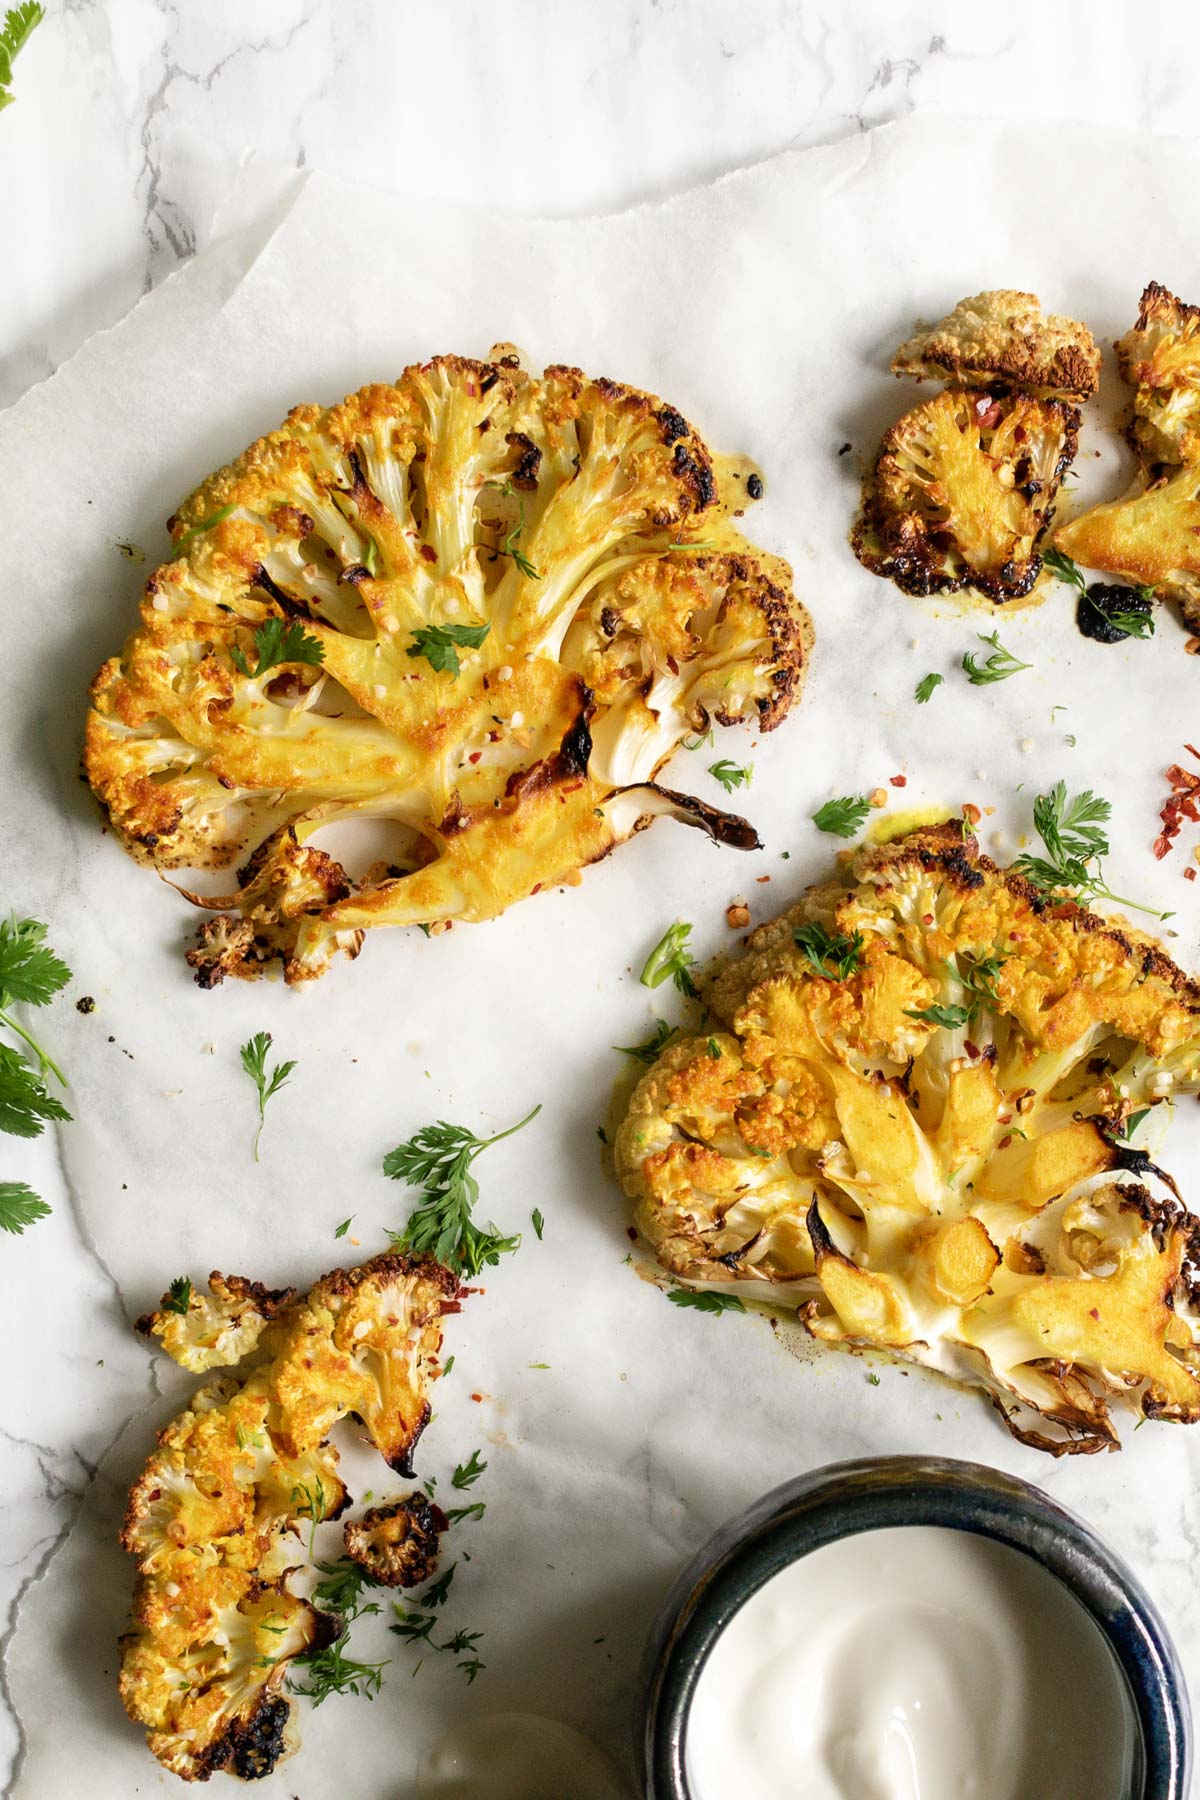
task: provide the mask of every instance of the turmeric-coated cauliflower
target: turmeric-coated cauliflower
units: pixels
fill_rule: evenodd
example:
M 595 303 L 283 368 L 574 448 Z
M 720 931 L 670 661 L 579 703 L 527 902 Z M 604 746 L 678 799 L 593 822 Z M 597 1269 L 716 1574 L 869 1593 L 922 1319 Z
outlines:
M 1147 936 L 1069 903 L 1049 904 L 1023 876 L 997 868 L 951 825 L 859 851 L 836 878 L 751 935 L 745 956 L 718 968 L 704 990 L 718 1029 L 674 1041 L 637 1085 L 616 1142 L 616 1165 L 642 1235 L 677 1282 L 796 1309 L 810 1334 L 825 1343 L 881 1349 L 987 1391 L 1017 1437 L 1056 1454 L 1119 1447 L 1109 1405 L 1116 1400 L 1148 1417 L 1200 1421 L 1200 1227 L 1146 1153 L 1121 1141 L 1131 1115 L 1200 1088 L 1200 991 Z
M 1075 454 L 1080 416 L 1077 408 L 1058 400 L 969 389 L 946 391 L 910 411 L 885 433 L 874 470 L 864 485 L 862 514 L 851 537 L 856 556 L 873 573 L 892 579 L 905 593 L 920 595 L 971 588 L 999 603 L 1029 593 L 1041 569 L 1037 542 L 1053 514 L 1058 487 Z
M 680 413 L 652 396 L 557 366 L 534 378 L 499 346 L 488 363 L 445 355 L 325 410 L 307 405 L 197 490 L 171 522 L 175 555 L 148 579 L 139 629 L 94 680 L 85 754 L 87 775 L 126 850 L 161 870 L 239 866 L 237 891 L 218 899 L 187 896 L 214 911 L 189 959 L 205 987 L 281 959 L 289 982 L 321 975 L 338 949 L 356 955 L 367 926 L 486 919 L 541 888 L 568 881 L 658 814 L 668 813 L 742 848 L 758 842 L 747 822 L 656 784 L 657 773 L 687 734 L 748 719 L 772 730 L 799 696 L 812 632 L 785 563 L 753 551 L 730 522 L 763 487 L 753 466 L 714 458 Z M 324 825 L 346 820 L 386 821 L 389 852 L 359 879 L 311 841 Z
M 1139 482 L 1122 498 L 1094 506 L 1055 531 L 1054 547 L 1087 568 L 1121 576 L 1130 582 L 1153 589 L 1159 598 L 1176 601 L 1188 626 L 1200 633 L 1200 464 L 1190 464 L 1159 475 L 1147 484 Z
M 990 290 L 961 301 L 935 326 L 920 329 L 897 350 L 890 367 L 896 375 L 935 379 L 954 386 L 1010 388 L 1040 397 L 1080 401 L 1096 391 L 1100 370 L 1100 352 L 1087 325 L 1059 315 L 1044 315 L 1037 295 L 1011 290 Z
M 1183 302 L 1158 282 L 1149 282 L 1141 297 L 1137 322 L 1115 345 L 1122 374 L 1135 389 L 1133 439 L 1141 454 L 1152 464 L 1192 464 L 1200 462 L 1200 308 Z
M 213 1277 L 214 1302 L 193 1295 L 187 1314 L 177 1315 L 169 1301 L 141 1324 L 189 1369 L 238 1361 L 252 1346 L 226 1333 L 224 1352 L 186 1326 L 241 1288 L 273 1303 L 255 1335 L 256 1360 L 247 1374 L 221 1376 L 195 1394 L 189 1408 L 159 1434 L 159 1446 L 131 1491 L 121 1543 L 138 1561 L 132 1629 L 122 1641 L 120 1694 L 131 1719 L 145 1727 L 150 1750 L 166 1768 L 192 1782 L 224 1769 L 249 1779 L 268 1774 L 284 1750 L 291 1705 L 281 1688 L 290 1661 L 336 1639 L 341 1622 L 290 1592 L 290 1577 L 307 1558 L 299 1534 L 338 1516 L 349 1500 L 327 1432 L 339 1418 L 354 1416 L 394 1470 L 411 1474 L 411 1452 L 429 1416 L 428 1389 L 438 1370 L 442 1314 L 458 1311 L 461 1287 L 445 1267 L 392 1253 L 323 1277 L 306 1295 L 287 1299 L 233 1278 Z

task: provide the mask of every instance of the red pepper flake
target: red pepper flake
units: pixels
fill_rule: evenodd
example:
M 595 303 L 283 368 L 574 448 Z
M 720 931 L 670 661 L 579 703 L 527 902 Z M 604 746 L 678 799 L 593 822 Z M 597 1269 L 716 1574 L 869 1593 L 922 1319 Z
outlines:
M 1197 872 L 1195 867 L 1190 865 L 1183 870 L 1184 879 L 1194 882 L 1196 880 Z
M 437 563 L 437 551 L 431 546 L 426 544 L 421 547 L 421 557 L 428 562 L 433 563 Z
M 889 778 L 889 784 L 896 788 L 904 788 L 907 784 L 907 777 L 901 774 Z
M 922 923 L 928 926 L 932 925 L 934 922 L 934 914 L 928 913 L 922 916 Z
M 472 1392 L 469 1397 L 474 1403 L 482 1403 L 484 1397 L 482 1393 L 478 1392 Z
M 756 878 L 758 884 L 768 883 L 771 879 L 768 873 Z
M 472 764 L 476 764 L 481 760 L 482 752 L 479 751 L 469 754 L 468 761 Z
M 1187 771 L 1177 764 L 1171 764 L 1166 771 L 1166 778 L 1173 791 L 1164 804 L 1159 815 L 1163 828 L 1154 844 L 1154 854 L 1159 861 L 1167 855 L 1181 830 L 1184 819 L 1200 823 L 1200 775 Z M 1200 760 L 1200 751 L 1190 744 L 1184 744 L 1188 752 Z
M 970 1039 L 964 1041 L 964 1048 L 968 1056 L 972 1060 L 977 1060 L 981 1053 L 979 1049 Z
M 1098 1322 L 1101 1317 L 1097 1308 L 1093 1308 L 1089 1310 L 1089 1316 Z

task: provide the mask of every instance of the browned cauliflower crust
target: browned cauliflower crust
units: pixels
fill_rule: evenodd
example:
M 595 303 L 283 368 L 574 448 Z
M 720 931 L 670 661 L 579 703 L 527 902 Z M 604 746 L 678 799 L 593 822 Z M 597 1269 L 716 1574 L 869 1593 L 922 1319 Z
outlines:
M 1014 290 L 991 290 L 963 300 L 936 325 L 918 330 L 896 353 L 891 366 L 895 374 L 960 386 L 1012 389 L 1039 397 L 1081 401 L 1097 390 L 1101 355 L 1088 326 L 1066 317 L 1043 314 L 1038 296 Z
M 286 1748 L 290 1703 L 281 1690 L 289 1661 L 336 1638 L 340 1623 L 290 1592 L 290 1577 L 307 1558 L 300 1534 L 341 1513 L 348 1499 L 328 1431 L 347 1414 L 359 1419 L 393 1469 L 411 1474 L 411 1452 L 429 1416 L 428 1389 L 438 1373 L 442 1315 L 458 1311 L 462 1290 L 453 1274 L 437 1264 L 388 1253 L 350 1271 L 334 1270 L 305 1294 L 274 1305 L 256 1334 L 255 1361 L 248 1373 L 224 1376 L 197 1391 L 189 1407 L 159 1434 L 159 1446 L 131 1491 L 121 1542 L 138 1562 L 131 1630 L 123 1640 L 119 1689 L 127 1713 L 146 1729 L 149 1747 L 164 1767 L 191 1782 L 223 1769 L 248 1778 L 266 1775 Z M 246 1352 L 236 1331 L 224 1333 L 225 1352 L 206 1342 L 207 1365 L 195 1362 L 198 1337 L 157 1330 L 162 1313 L 143 1322 L 187 1368 L 236 1361 Z M 234 1283 L 230 1279 L 216 1289 L 218 1313 Z
M 676 1281 L 796 1309 L 810 1334 L 825 1343 L 879 1349 L 988 1392 L 1016 1436 L 1056 1454 L 1119 1447 L 1113 1403 L 1152 1418 L 1200 1420 L 1200 1226 L 1147 1155 L 1117 1140 L 1130 1113 L 1200 1089 L 1200 991 L 1148 936 L 1070 904 L 1048 905 L 1021 875 L 997 868 L 951 825 L 859 851 L 834 879 L 749 937 L 746 954 L 709 978 L 705 997 L 720 1029 L 673 1042 L 636 1087 L 616 1142 L 615 1162 L 641 1234 Z M 794 934 L 815 921 L 854 951 L 844 978 L 819 973 Z
M 233 1364 L 252 1352 L 268 1323 L 295 1298 L 294 1289 L 268 1290 L 260 1284 L 238 1276 L 225 1276 L 216 1270 L 210 1275 L 208 1294 L 189 1288 L 184 1307 L 165 1294 L 160 1309 L 137 1320 L 136 1329 L 144 1335 L 155 1337 L 178 1364 L 195 1373 Z
M 1076 452 L 1080 416 L 1077 408 L 1060 401 L 971 389 L 947 391 L 913 409 L 886 432 L 874 470 L 864 485 L 862 513 L 851 538 L 855 554 L 863 565 L 914 596 L 972 588 L 998 603 L 1029 593 L 1042 567 L 1035 547 L 1053 514 L 1058 487 Z
M 1133 436 L 1135 446 L 1150 464 L 1194 464 L 1200 462 L 1200 308 L 1184 303 L 1162 285 L 1151 281 L 1142 294 L 1137 322 L 1115 345 L 1122 374 L 1135 390 Z
M 177 551 L 147 582 L 139 629 L 95 677 L 86 737 L 86 773 L 126 850 L 161 870 L 238 866 L 238 890 L 218 900 L 187 896 L 216 912 L 189 956 L 201 985 L 255 975 L 278 957 L 290 982 L 320 975 L 338 950 L 356 955 L 367 926 L 487 919 L 541 888 L 578 879 L 576 872 L 664 812 L 742 847 L 758 842 L 747 822 L 657 785 L 655 777 L 686 734 L 744 720 L 772 730 L 800 695 L 812 630 L 785 563 L 754 551 L 732 523 L 762 486 L 752 465 L 714 457 L 680 413 L 653 396 L 558 366 L 536 378 L 496 351 L 490 363 L 443 356 L 326 409 L 306 405 L 195 492 L 171 522 Z M 388 820 L 391 856 L 359 880 L 309 841 L 326 824 L 350 819 Z M 263 631 L 310 656 L 260 669 Z
M 1152 587 L 1160 598 L 1177 602 L 1190 629 L 1200 632 L 1200 465 L 1187 465 L 1158 476 L 1147 484 L 1140 482 L 1122 498 L 1095 506 L 1056 530 L 1053 545 L 1086 568 L 1120 575 L 1131 582 Z
M 434 1575 L 438 1559 L 440 1534 L 449 1527 L 445 1513 L 422 1493 L 415 1492 L 393 1503 L 372 1507 L 357 1520 L 347 1521 L 342 1530 L 346 1554 L 366 1571 L 373 1581 L 384 1586 L 410 1588 L 424 1583 Z

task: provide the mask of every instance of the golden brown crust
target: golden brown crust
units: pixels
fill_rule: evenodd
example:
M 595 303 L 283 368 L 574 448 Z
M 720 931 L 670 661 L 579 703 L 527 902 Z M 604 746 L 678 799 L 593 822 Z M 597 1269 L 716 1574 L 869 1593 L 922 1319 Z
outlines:
M 347 1521 L 343 1528 L 345 1553 L 365 1570 L 374 1582 L 384 1586 L 410 1588 L 421 1585 L 433 1576 L 438 1562 L 440 1535 L 449 1527 L 445 1513 L 424 1494 L 416 1491 L 395 1502 L 370 1508 L 360 1519 Z
M 1184 302 L 1159 283 L 1151 281 L 1142 293 L 1137 322 L 1115 345 L 1122 374 L 1135 390 L 1132 442 L 1146 464 L 1167 467 L 1200 463 L 1200 308 Z
M 895 375 L 944 381 L 956 386 L 1002 388 L 1041 397 L 1080 401 L 1095 392 L 1099 382 L 1100 354 L 1088 326 L 1065 317 L 1043 314 L 1038 296 L 1011 290 L 992 290 L 960 301 L 937 325 L 920 330 L 898 349 L 891 366 Z

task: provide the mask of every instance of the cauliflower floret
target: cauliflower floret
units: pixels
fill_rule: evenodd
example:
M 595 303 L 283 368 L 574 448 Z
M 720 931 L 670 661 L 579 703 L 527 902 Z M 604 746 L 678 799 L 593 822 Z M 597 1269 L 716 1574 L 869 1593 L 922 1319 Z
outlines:
M 413 1493 L 396 1502 L 371 1508 L 359 1520 L 347 1521 L 342 1530 L 347 1555 L 367 1572 L 372 1581 L 382 1586 L 412 1588 L 430 1579 L 436 1568 L 441 1533 L 449 1527 L 445 1514 L 422 1493 Z
M 971 587 L 999 603 L 1029 593 L 1042 567 L 1035 548 L 1052 515 L 1059 484 L 1075 455 L 1080 417 L 1078 409 L 1063 402 L 980 390 L 946 391 L 909 412 L 885 434 L 874 470 L 864 485 L 863 510 L 851 539 L 856 556 L 872 572 L 891 579 L 905 592 L 919 596 Z
M 1121 372 L 1135 389 L 1133 438 L 1136 446 L 1151 464 L 1194 464 L 1200 461 L 1200 308 L 1184 303 L 1159 283 L 1150 282 L 1142 293 L 1136 325 L 1115 343 Z
M 1037 397 L 1081 401 L 1097 390 L 1101 355 L 1087 326 L 1066 317 L 1043 314 L 1037 295 L 1009 290 L 992 290 L 963 300 L 936 325 L 920 330 L 900 347 L 890 365 L 895 375 L 934 379 L 956 386 L 1014 389 Z
M 1179 602 L 1185 620 L 1193 631 L 1200 631 L 1200 466 L 1187 465 L 1148 483 L 1139 481 L 1123 498 L 1090 508 L 1054 533 L 1054 546 L 1084 567 L 1120 575 L 1136 584 L 1152 588 L 1162 598 Z
M 752 467 L 714 459 L 683 417 L 654 397 L 557 366 L 535 379 L 505 353 L 484 364 L 450 356 L 406 370 L 395 385 L 367 387 L 327 412 L 306 406 L 200 488 L 171 522 L 176 554 L 148 580 L 140 629 L 95 678 L 85 746 L 88 776 L 125 848 L 161 870 L 239 865 L 237 891 L 217 900 L 180 890 L 215 913 L 189 957 L 201 985 L 256 975 L 278 958 L 291 982 L 319 976 L 338 952 L 356 956 L 368 926 L 489 919 L 517 900 L 567 879 L 663 811 L 736 846 L 758 843 L 747 822 L 656 785 L 657 773 L 688 733 L 746 720 L 771 730 L 799 697 L 812 631 L 785 564 L 751 551 L 733 521 L 762 487 Z M 309 841 L 324 825 L 353 816 L 388 820 L 394 833 L 390 858 L 359 881 Z
M 135 1329 L 158 1340 L 175 1361 L 195 1373 L 238 1362 L 253 1350 L 267 1324 L 295 1298 L 293 1289 L 271 1290 L 239 1276 L 226 1277 L 216 1270 L 209 1276 L 209 1291 L 206 1295 L 188 1285 L 186 1303 L 181 1309 L 175 1297 L 165 1293 L 160 1310 L 138 1319 Z
M 751 933 L 744 956 L 719 967 L 702 992 L 723 1031 L 672 1041 L 638 1083 L 615 1141 L 615 1163 L 642 1236 L 675 1279 L 796 1308 L 811 1334 L 825 1343 L 883 1348 L 989 1392 L 1015 1434 L 1056 1453 L 1116 1446 L 1109 1406 L 1115 1397 L 1148 1416 L 1200 1421 L 1200 1229 L 1161 1170 L 1118 1138 L 1130 1114 L 1171 1094 L 1200 1091 L 1200 989 L 1146 936 L 1069 904 L 1049 905 L 1021 874 L 999 870 L 949 824 L 861 850 L 789 912 Z M 1154 1176 L 1172 1188 L 1169 1200 L 1154 1201 L 1144 1186 L 1115 1176 Z
M 268 1774 L 283 1749 L 290 1704 L 279 1691 L 289 1660 L 333 1640 L 340 1624 L 290 1593 L 289 1578 L 304 1557 L 303 1535 L 340 1514 L 349 1500 L 327 1432 L 340 1417 L 358 1416 L 392 1465 L 405 1467 L 430 1411 L 425 1392 L 436 1374 L 442 1314 L 457 1311 L 462 1290 L 455 1276 L 438 1264 L 388 1253 L 356 1269 L 333 1271 L 299 1299 L 214 1275 L 214 1298 L 197 1297 L 195 1336 L 182 1341 L 185 1366 L 204 1365 L 216 1338 L 241 1328 L 223 1310 L 233 1297 L 260 1297 L 248 1344 L 263 1359 L 244 1379 L 228 1374 L 196 1393 L 190 1407 L 160 1433 L 160 1444 L 131 1491 L 121 1542 L 138 1562 L 132 1630 L 122 1642 L 120 1693 L 130 1717 L 147 1728 L 149 1747 L 164 1765 L 187 1780 L 203 1780 L 221 1768 L 249 1778 Z M 419 1497 L 404 1545 L 394 1532 L 394 1555 L 415 1569 L 441 1517 Z M 193 1314 L 177 1316 L 181 1333 Z

